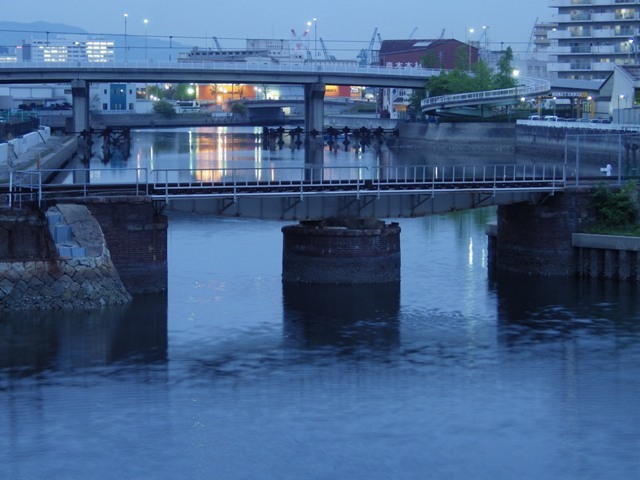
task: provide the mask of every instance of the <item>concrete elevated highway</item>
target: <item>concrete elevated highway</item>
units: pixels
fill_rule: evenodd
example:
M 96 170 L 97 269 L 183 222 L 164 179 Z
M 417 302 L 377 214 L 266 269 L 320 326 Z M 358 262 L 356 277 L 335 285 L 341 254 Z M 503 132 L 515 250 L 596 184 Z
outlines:
M 0 83 L 9 84 L 52 83 L 67 83 L 71 84 L 73 103 L 73 133 L 79 133 L 89 129 L 89 92 L 91 83 L 131 82 L 144 83 L 209 83 L 294 84 L 304 86 L 305 114 L 305 131 L 322 130 L 324 115 L 323 105 L 325 85 L 361 85 L 375 87 L 423 88 L 429 78 L 439 74 L 440 70 L 423 68 L 416 64 L 377 66 L 346 65 L 338 62 L 279 63 L 255 62 L 222 62 L 178 63 L 148 61 L 144 62 L 114 62 L 101 64 L 82 62 L 74 63 L 0 63 Z

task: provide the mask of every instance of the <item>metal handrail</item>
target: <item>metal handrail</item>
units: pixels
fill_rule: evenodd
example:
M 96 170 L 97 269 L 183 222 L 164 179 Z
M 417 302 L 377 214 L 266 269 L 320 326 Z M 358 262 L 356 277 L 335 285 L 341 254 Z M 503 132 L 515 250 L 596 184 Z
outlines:
M 113 173 L 114 169 L 77 168 L 75 169 L 53 169 L 19 170 L 11 172 L 9 186 L 9 206 L 13 205 L 14 198 L 19 199 L 22 205 L 22 199 L 27 198 L 31 201 L 36 197 L 37 203 L 40 207 L 45 194 L 53 194 L 44 187 L 50 186 L 57 196 L 74 195 L 80 195 L 83 199 L 89 196 L 89 186 L 100 186 L 101 184 L 88 182 L 56 183 L 50 183 L 49 179 L 54 178 L 60 174 L 75 176 L 76 172 L 85 176 L 92 173 L 99 173 L 103 171 Z M 133 185 L 135 196 L 149 195 L 149 176 L 147 168 L 125 168 L 117 170 L 121 172 L 135 171 L 134 181 L 129 183 L 122 182 L 123 185 Z
M 473 101 L 483 102 L 514 98 L 518 97 L 547 92 L 550 90 L 550 82 L 546 80 L 532 78 L 522 77 L 518 80 L 521 82 L 518 86 L 512 88 L 471 92 L 439 96 L 426 98 L 421 101 L 421 108 L 439 105 L 448 105 Z
M 229 197 L 250 196 L 297 195 L 301 198 L 310 195 L 334 195 L 339 194 L 360 196 L 364 193 L 380 195 L 384 193 L 401 193 L 461 191 L 495 192 L 524 190 L 553 192 L 566 186 L 566 166 L 558 164 L 510 164 L 478 165 L 469 164 L 465 165 L 391 165 L 369 166 L 337 166 L 307 165 L 299 167 L 287 167 L 172 169 L 156 169 L 149 172 L 144 168 L 127 168 L 120 171 L 136 171 L 134 183 L 92 183 L 85 181 L 68 184 L 55 184 L 45 183 L 47 179 L 59 173 L 73 174 L 78 172 L 83 175 L 105 171 L 113 173 L 113 169 L 28 170 L 11 172 L 9 186 L 9 204 L 13 205 L 16 199 L 22 204 L 24 199 L 41 203 L 45 196 L 63 196 L 76 195 L 85 198 L 91 195 L 90 186 L 110 188 L 121 185 L 134 188 L 134 194 L 162 198 L 168 202 L 171 198 L 180 196 Z

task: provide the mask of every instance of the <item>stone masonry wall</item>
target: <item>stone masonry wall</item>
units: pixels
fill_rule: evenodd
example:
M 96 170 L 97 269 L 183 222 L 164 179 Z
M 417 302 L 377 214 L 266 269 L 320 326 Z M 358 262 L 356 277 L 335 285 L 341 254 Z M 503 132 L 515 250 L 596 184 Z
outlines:
M 167 217 L 156 213 L 152 201 L 146 197 L 103 197 L 92 199 L 87 199 L 83 202 L 100 224 L 110 250 L 112 259 L 127 290 L 133 294 L 162 292 L 167 290 L 167 234 L 168 222 Z
M 537 275 L 574 275 L 575 263 L 572 241 L 572 234 L 581 230 L 581 227 L 592 219 L 594 214 L 590 206 L 590 191 L 586 189 L 577 189 L 550 196 L 542 205 L 518 204 L 498 207 L 498 223 L 495 247 L 495 267 L 500 270 Z
M 0 310 L 94 309 L 109 305 L 126 303 L 131 300 L 131 296 L 124 287 L 113 264 L 99 226 L 84 206 L 74 206 L 73 213 L 76 218 L 84 217 L 83 228 L 91 229 L 93 242 L 86 250 L 92 253 L 81 257 L 68 257 L 59 255 L 49 247 L 43 252 L 39 251 L 39 247 L 28 249 L 27 258 L 8 254 L 0 256 Z M 44 215 L 31 213 L 27 218 L 23 212 L 11 210 L 4 210 L 4 224 L 11 236 L 9 217 L 13 216 L 14 230 L 23 231 L 26 224 L 32 226 L 25 238 L 37 239 L 46 237 L 48 246 L 54 245 Z M 33 217 L 37 217 L 37 223 L 33 224 Z
M 317 227 L 306 225 L 283 226 L 283 280 L 287 282 L 329 284 L 358 284 L 400 282 L 400 228 L 396 223 L 373 229 L 356 229 Z

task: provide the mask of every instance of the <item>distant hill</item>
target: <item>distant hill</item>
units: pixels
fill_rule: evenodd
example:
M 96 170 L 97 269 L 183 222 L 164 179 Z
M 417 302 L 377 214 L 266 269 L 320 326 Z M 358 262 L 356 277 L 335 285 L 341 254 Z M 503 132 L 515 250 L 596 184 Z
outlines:
M 12 52 L 16 46 L 20 45 L 24 42 L 28 42 L 32 39 L 46 39 L 47 33 L 51 39 L 67 35 L 93 35 L 80 28 L 64 24 L 44 22 L 23 23 L 0 21 L 0 53 L 8 51 Z M 171 41 L 149 37 L 145 39 L 144 35 L 127 35 L 127 48 L 126 59 L 132 61 L 147 60 L 164 61 L 176 61 L 179 51 L 191 50 L 191 47 L 175 41 Z M 117 35 L 104 35 L 105 40 L 113 41 L 116 47 L 116 60 L 121 61 L 125 59 L 124 47 L 125 43 L 124 34 Z

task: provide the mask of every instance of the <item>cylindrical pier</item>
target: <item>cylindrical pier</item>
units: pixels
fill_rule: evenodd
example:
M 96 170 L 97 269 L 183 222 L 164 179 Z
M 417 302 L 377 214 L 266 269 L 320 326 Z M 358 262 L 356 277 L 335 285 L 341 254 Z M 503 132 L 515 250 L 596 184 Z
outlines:
M 385 222 L 376 220 L 355 220 L 347 221 L 320 220 L 316 221 L 303 221 L 298 224 L 283 227 L 283 281 L 306 284 L 368 284 L 400 282 L 400 226 L 396 223 L 385 224 Z

